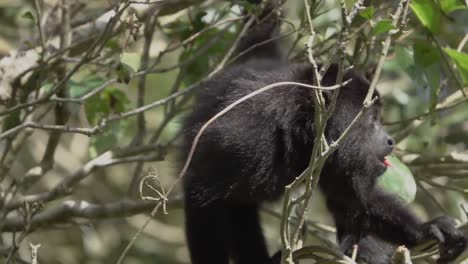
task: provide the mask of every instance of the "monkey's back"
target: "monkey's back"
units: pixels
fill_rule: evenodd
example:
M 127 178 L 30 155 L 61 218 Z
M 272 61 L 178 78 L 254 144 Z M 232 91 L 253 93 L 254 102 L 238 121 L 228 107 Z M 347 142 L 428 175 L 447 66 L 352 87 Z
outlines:
M 215 121 L 205 130 L 196 149 L 184 181 L 186 194 L 192 196 L 201 203 L 207 203 L 220 199 L 254 201 L 277 199 L 283 191 L 286 184 L 290 182 L 306 168 L 309 160 L 313 135 L 313 103 L 308 88 L 284 86 L 272 89 L 257 95 L 243 102 Z M 252 60 L 245 63 L 231 66 L 200 85 L 192 112 L 184 119 L 184 142 L 183 153 L 188 153 L 194 138 L 203 124 L 226 107 L 240 98 L 269 84 L 286 81 L 303 82 L 310 83 L 311 67 L 305 64 L 292 64 L 277 60 Z

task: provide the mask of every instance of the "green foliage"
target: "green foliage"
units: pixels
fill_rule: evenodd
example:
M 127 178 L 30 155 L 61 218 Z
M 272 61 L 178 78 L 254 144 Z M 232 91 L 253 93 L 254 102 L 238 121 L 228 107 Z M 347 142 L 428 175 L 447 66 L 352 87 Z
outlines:
M 113 114 L 119 113 L 125 111 L 129 102 L 128 98 L 124 92 L 114 87 L 108 87 L 102 92 L 93 96 L 88 100 L 86 102 L 85 107 L 85 111 L 88 122 L 92 125 L 98 124 L 101 119 Z M 91 156 L 94 157 L 118 145 L 119 140 L 123 139 L 125 128 L 125 121 L 114 123 L 108 126 L 99 134 L 91 138 L 89 151 Z
M 459 52 L 455 50 L 449 48 L 445 48 L 444 50 L 451 58 L 454 61 L 458 68 L 460 74 L 465 85 L 467 85 L 468 83 L 468 54 Z
M 32 12 L 28 10 L 29 11 L 24 12 L 21 16 L 21 18 L 28 20 L 29 20 L 33 23 L 35 23 L 36 20 L 35 17 Z
M 258 12 L 258 10 L 254 4 L 250 3 L 247 1 L 242 1 L 241 3 L 242 5 L 248 13 L 251 13 Z
M 82 96 L 94 89 L 103 84 L 105 80 L 100 76 L 96 75 L 90 75 L 83 79 L 84 80 L 78 81 L 70 80 L 68 84 L 68 88 L 70 92 L 69 95 L 73 98 L 77 98 Z
M 414 55 L 413 49 L 405 47 L 399 46 L 398 46 L 394 48 L 395 59 L 388 61 L 385 65 L 385 69 L 391 71 L 397 71 L 402 70 L 408 74 L 411 78 L 416 78 L 420 79 L 420 76 L 416 76 L 415 68 Z
M 129 102 L 128 98 L 124 92 L 114 87 L 108 87 L 102 92 L 98 94 L 93 96 L 88 100 L 86 101 L 85 108 L 86 115 L 89 122 L 94 125 L 98 123 L 100 119 L 105 117 L 113 113 L 119 113 L 125 111 L 126 106 Z
M 431 97 L 430 102 L 430 108 L 433 109 L 437 105 L 439 92 L 440 92 L 441 69 L 440 62 L 440 55 L 439 50 L 431 45 L 429 42 L 419 41 L 414 44 L 414 59 L 416 68 L 425 75 L 428 84 L 430 88 L 430 93 Z
M 193 20 L 192 21 L 192 27 L 195 31 L 199 31 L 205 28 L 207 25 L 203 20 L 203 19 L 207 14 L 207 12 L 203 10 L 199 10 L 196 14 Z
M 68 93 L 69 97 L 74 98 L 78 98 L 93 90 L 103 84 L 106 80 L 102 77 L 97 75 L 89 75 L 80 80 L 76 80 L 72 79 L 68 81 L 67 86 Z M 51 83 L 47 83 L 41 87 L 41 90 L 46 93 L 51 92 L 55 85 Z
M 426 66 L 432 65 L 438 63 L 440 59 L 438 50 L 432 46 L 430 42 L 424 41 L 418 41 L 414 44 L 413 48 L 414 50 L 414 58 L 416 65 L 423 68 Z
M 216 63 L 218 63 L 223 57 L 235 38 L 235 34 L 231 32 L 216 28 L 213 28 L 206 31 L 202 36 L 198 38 L 188 47 L 182 52 L 179 58 L 179 63 L 188 62 L 185 68 L 186 76 L 184 79 L 184 83 L 191 84 L 199 81 L 202 77 L 207 75 Z M 222 34 L 218 41 L 208 49 L 208 52 L 194 58 L 198 51 L 205 49 L 207 44 L 211 39 L 215 38 L 221 34 Z
M 235 39 L 236 33 L 230 30 L 226 30 L 225 26 L 206 28 L 210 25 L 203 18 L 208 14 L 204 9 L 194 10 L 194 14 L 189 21 L 183 20 L 177 20 L 169 24 L 165 29 L 169 37 L 184 40 L 197 33 L 203 31 L 201 35 L 185 46 L 179 57 L 178 63 L 183 65 L 183 70 L 185 74 L 183 81 L 184 84 L 189 85 L 195 83 L 208 74 L 215 64 L 221 60 Z M 216 38 L 215 42 L 212 41 Z
M 122 49 L 120 45 L 118 40 L 116 39 L 111 39 L 106 42 L 105 47 L 109 49 L 111 52 L 112 53 L 121 52 Z
M 118 82 L 127 84 L 129 83 L 131 79 L 131 75 L 134 73 L 134 69 L 129 65 L 125 63 L 121 62 L 120 62 L 116 68 L 116 75 L 117 73 Z
M 396 27 L 392 25 L 392 21 L 388 19 L 383 19 L 378 21 L 373 29 L 372 34 L 375 35 L 379 35 L 384 34 L 395 28 Z
M 467 7 L 465 3 L 462 2 L 464 1 L 458 0 L 440 0 L 440 5 L 443 11 L 447 14 L 457 10 L 467 9 Z
M 89 152 L 91 157 L 96 157 L 104 152 L 113 148 L 119 145 L 119 138 L 121 138 L 122 131 L 120 123 L 116 123 L 109 126 L 97 136 L 91 138 L 89 148 Z
M 165 33 L 169 36 L 178 39 L 183 40 L 188 38 L 193 35 L 193 34 L 202 30 L 208 25 L 204 22 L 203 18 L 206 16 L 207 12 L 203 10 L 197 10 L 194 16 L 190 21 L 184 20 L 176 20 L 168 24 L 165 28 L 166 32 Z
M 432 32 L 435 33 L 439 32 L 441 23 L 441 19 L 440 8 L 431 0 L 412 0 L 411 7 L 413 11 L 422 24 L 424 26 Z
M 386 157 L 390 164 L 385 173 L 378 178 L 378 185 L 388 192 L 394 194 L 398 195 L 402 200 L 408 203 L 412 202 L 415 197 L 417 189 L 416 183 L 413 175 L 409 168 L 396 157 L 394 156 L 388 156 Z
M 20 100 L 22 101 L 26 99 L 29 95 L 31 92 L 35 91 L 40 88 L 41 83 L 44 81 L 44 77 L 42 73 L 44 71 L 38 70 L 40 71 L 35 71 L 30 75 L 20 91 Z
M 17 126 L 20 125 L 21 121 L 20 116 L 20 112 L 18 111 L 14 111 L 14 112 L 8 115 L 3 121 L 2 131 L 4 132 Z
M 460 52 L 456 50 L 466 32 L 467 7 L 464 0 L 412 0 L 409 22 L 403 31 L 393 36 L 390 50 L 386 58 L 382 75 L 377 88 L 384 97 L 383 120 L 390 122 L 412 118 L 432 111 L 437 104 L 460 89 L 450 69 L 467 85 L 468 79 L 467 44 Z M 239 17 L 238 4 L 249 14 L 258 14 L 260 9 L 244 0 L 238 1 L 204 1 L 202 5 L 192 4 L 185 9 L 169 11 L 158 17 L 150 54 L 151 73 L 146 75 L 145 104 L 164 98 L 175 91 L 180 91 L 205 77 L 221 62 L 239 34 L 244 20 L 227 21 Z M 3 115 L 2 131 L 17 127 L 30 118 L 34 121 L 57 104 L 65 104 L 64 109 L 72 113 L 66 125 L 73 128 L 94 127 L 102 120 L 135 108 L 138 91 L 130 78 L 140 67 L 144 42 L 143 27 L 136 34 L 137 42 L 128 36 L 128 31 L 120 30 L 100 36 L 99 48 L 71 77 L 60 97 L 81 98 L 115 77 L 129 89 L 109 86 L 80 104 L 51 101 Z M 430 117 L 438 117 L 436 125 L 429 123 L 426 115 L 410 125 L 406 122 L 386 127 L 392 135 L 402 140 L 398 142 L 398 154 L 406 159 L 409 155 L 420 154 L 421 162 L 428 160 L 430 170 L 422 164 L 415 165 L 419 176 L 462 189 L 468 189 L 462 164 L 429 163 L 432 158 L 446 157 L 453 152 L 466 153 L 466 119 L 468 112 L 466 102 L 439 112 L 430 113 Z M 59 260 L 69 263 L 105 263 L 110 259 L 116 259 L 131 238 L 137 222 L 141 220 L 136 217 L 130 221 L 118 221 L 111 225 L 97 222 L 92 229 L 67 225 L 67 232 L 56 232 L 48 238 L 46 247 L 42 246 L 39 253 L 44 263 L 53 263 Z M 80 165 L 109 150 L 126 147 L 126 143 L 134 139 L 137 131 L 136 118 L 131 117 L 108 124 L 102 131 L 90 137 L 63 133 L 57 153 L 53 173 L 46 173 L 40 183 L 52 187 L 57 181 L 56 175 L 70 175 L 79 169 Z M 382 41 L 394 28 L 390 20 L 396 6 L 384 1 L 365 1 L 368 6 L 360 10 L 349 30 L 349 41 L 345 44 L 346 66 L 353 65 L 361 72 L 373 72 L 382 50 Z M 156 215 L 157 224 L 163 223 L 154 237 L 139 236 L 125 261 L 131 263 L 188 263 L 185 252 L 182 227 L 182 210 L 170 204 L 170 215 Z M 177 166 L 174 162 L 178 145 L 182 118 L 191 108 L 192 93 L 176 99 L 170 107 L 157 107 L 146 112 L 146 134 L 143 141 L 145 145 L 156 131 L 162 131 L 155 144 L 163 146 L 169 142 L 166 159 L 156 163 L 144 163 L 143 174 L 149 166 L 158 166 L 163 184 L 172 184 Z M 56 87 L 58 73 L 63 69 L 68 73 L 96 39 L 91 35 L 77 41 L 73 38 L 70 53 L 51 48 L 41 65 L 17 81 L 15 103 L 19 104 L 35 100 Z M 0 57 L 19 47 L 39 49 L 36 12 L 31 1 L 18 0 L 14 1 L 0 1 Z M 70 195 L 70 199 L 102 203 L 120 200 L 130 187 L 131 175 L 135 174 L 135 167 L 129 163 L 99 170 L 98 174 L 89 175 L 82 186 L 80 182 Z M 336 62 L 332 57 L 342 24 L 340 13 L 340 1 L 313 1 L 311 8 L 313 21 L 317 35 L 313 44 L 317 63 Z M 283 7 L 283 19 L 292 23 L 298 31 L 284 38 L 284 52 L 295 61 L 308 62 L 303 45 L 310 35 L 303 1 L 288 0 Z M 416 185 L 411 171 L 395 157 L 389 157 L 391 167 L 378 180 L 379 185 L 408 203 L 414 200 Z M 4 164 L 10 165 L 9 158 L 15 157 L 10 176 L 21 175 L 40 162 L 44 149 L 28 142 L 47 144 L 48 129 L 32 133 L 24 146 L 19 145 L 19 155 L 6 158 Z M 431 186 L 424 185 L 450 215 L 466 221 L 466 214 L 459 207 L 467 194 Z M 106 1 L 77 1 L 73 6 L 73 31 L 80 30 L 80 23 L 90 16 L 97 17 L 110 9 Z M 314 196 L 314 220 L 321 224 L 332 225 L 323 202 Z M 40 6 L 44 15 L 50 11 L 50 28 L 61 29 L 59 10 L 46 3 Z M 421 194 L 421 213 L 429 216 L 438 212 L 426 206 L 429 197 Z M 37 121 L 41 124 L 56 125 L 53 110 Z M 267 229 L 277 232 L 277 217 L 264 220 Z M 45 35 L 47 41 L 60 38 L 60 30 L 52 30 Z M 31 241 L 42 241 L 46 230 L 30 234 Z M 265 233 L 274 247 L 278 237 L 270 232 Z M 351 10 L 357 0 L 345 0 L 347 11 Z M 290 31 L 290 25 L 285 22 L 282 27 L 282 34 Z M 23 242 L 20 249 L 27 253 L 28 244 Z M 320 243 L 315 237 L 306 237 L 312 243 Z M 10 98 L 6 98 L 2 107 L 9 107 Z M 53 204 L 46 203 L 45 210 L 53 209 Z M 167 115 L 172 110 L 174 116 L 167 120 Z M 38 58 L 36 52 L 32 58 L 34 64 Z M 83 244 L 80 236 L 91 242 Z M 83 122 L 82 109 L 88 122 Z M 223 21 L 229 22 L 221 25 L 215 24 Z M 68 151 L 70 157 L 61 154 Z M 34 188 L 28 194 L 35 195 Z M 61 199 L 50 203 L 61 203 Z M 83 162 L 77 165 L 73 160 Z
M 366 7 L 365 9 L 360 12 L 359 16 L 367 20 L 369 20 L 373 18 L 374 14 L 375 10 L 374 12 L 374 7 L 372 6 L 368 6 L 370 7 Z

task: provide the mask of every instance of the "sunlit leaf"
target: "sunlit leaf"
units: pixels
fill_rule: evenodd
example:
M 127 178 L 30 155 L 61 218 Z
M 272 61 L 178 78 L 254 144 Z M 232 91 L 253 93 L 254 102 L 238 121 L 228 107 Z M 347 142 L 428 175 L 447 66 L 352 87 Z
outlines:
M 452 59 L 455 63 L 463 80 L 464 84 L 468 84 L 468 54 L 466 53 L 462 53 L 455 50 L 449 48 L 445 48 L 444 50 Z
M 440 5 L 443 11 L 447 14 L 448 14 L 454 11 L 463 9 L 467 9 L 467 5 L 460 0 L 440 0 Z
M 432 32 L 437 33 L 440 28 L 440 24 L 441 16 L 439 7 L 431 0 L 413 0 L 411 4 L 411 8 L 418 18 L 422 24 L 424 26 Z
M 404 164 L 397 158 L 393 156 L 387 156 L 387 159 L 390 164 L 385 173 L 378 178 L 378 185 L 386 191 L 390 193 L 398 196 L 404 201 L 408 203 L 412 202 L 415 197 L 417 189 L 416 183 L 413 175 L 409 168 Z
M 359 15 L 363 18 L 367 19 L 368 20 L 372 19 L 374 15 L 374 7 L 372 6 L 370 6 L 366 8 L 362 11 L 361 11 Z
M 391 30 L 396 28 L 392 25 L 392 21 L 390 20 L 384 19 L 379 21 L 378 21 L 373 29 L 372 34 L 374 35 L 378 35 L 386 33 Z

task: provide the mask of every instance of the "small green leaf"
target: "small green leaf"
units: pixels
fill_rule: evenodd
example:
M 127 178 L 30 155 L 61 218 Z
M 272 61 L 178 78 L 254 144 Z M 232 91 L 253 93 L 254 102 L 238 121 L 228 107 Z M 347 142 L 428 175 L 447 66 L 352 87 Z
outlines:
M 121 50 L 121 47 L 119 41 L 116 39 L 112 39 L 108 40 L 105 44 L 105 46 L 113 51 L 115 51 L 116 52 Z
M 250 3 L 247 1 L 242 1 L 241 3 L 245 10 L 246 11 L 249 13 L 254 13 L 257 7 L 255 4 Z
M 118 82 L 127 84 L 130 82 L 131 78 L 131 76 L 134 72 L 133 68 L 129 65 L 125 63 L 121 62 L 117 67 L 116 70 L 117 74 Z
M 31 11 L 27 11 L 25 12 L 20 16 L 23 18 L 29 20 L 31 20 L 31 22 L 35 23 L 36 21 L 35 17 Z
M 345 4 L 348 10 L 349 10 L 354 6 L 357 1 L 358 0 L 345 0 Z
M 463 81 L 466 86 L 468 83 L 468 54 L 466 53 L 462 53 L 452 49 L 448 48 L 444 48 L 444 50 L 451 58 L 455 63 L 456 64 Z
M 440 5 L 443 11 L 447 14 L 448 14 L 454 11 L 463 9 L 467 9 L 467 6 L 462 1 L 458 0 L 440 0 Z
M 418 73 L 415 69 L 415 66 L 414 53 L 412 48 L 404 47 L 400 46 L 396 46 L 394 47 L 395 53 L 396 55 L 395 60 L 391 60 L 388 62 L 394 62 L 393 69 L 395 71 L 403 70 L 404 71 L 408 74 L 408 76 L 414 80 L 420 78 L 420 73 L 418 77 Z
M 92 75 L 87 77 L 81 81 L 78 82 L 73 80 L 70 80 L 68 84 L 69 86 L 70 93 L 70 97 L 75 98 L 81 97 L 83 95 L 103 84 L 105 80 L 101 77 L 96 75 Z
M 119 113 L 124 111 L 127 109 L 126 107 L 129 102 L 129 100 L 124 92 L 114 87 L 110 86 L 100 93 L 93 96 L 86 101 L 85 106 L 85 111 L 88 122 L 93 125 L 98 124 L 99 120 L 106 117 L 112 113 Z
M 85 109 L 86 117 L 88 121 L 91 125 L 95 125 L 98 123 L 99 119 L 104 117 L 108 115 L 110 111 L 108 104 L 107 104 L 101 100 L 101 96 L 99 94 L 93 96 L 87 100 L 86 101 L 84 109 Z
M 413 0 L 411 4 L 411 8 L 421 22 L 423 26 L 424 26 L 432 32 L 435 33 L 439 32 L 440 26 L 441 15 L 440 8 L 431 0 Z
M 392 25 L 392 21 L 387 19 L 383 19 L 383 20 L 378 21 L 372 31 L 373 36 L 374 35 L 378 35 L 386 33 L 390 31 L 391 30 L 395 29 L 395 26 Z
M 374 7 L 372 6 L 370 6 L 366 8 L 359 14 L 362 18 L 366 18 L 364 19 L 369 20 L 373 18 L 374 14 Z
M 126 109 L 126 105 L 130 102 L 125 93 L 115 87 L 108 87 L 102 94 L 102 95 L 101 99 L 107 102 L 108 102 L 109 106 L 113 113 L 120 113 L 125 111 Z
M 216 28 L 213 28 L 208 30 L 201 36 L 194 41 L 191 45 L 186 47 L 179 56 L 179 62 L 181 63 L 189 61 L 185 68 L 186 75 L 184 79 L 184 83 L 193 83 L 199 80 L 208 73 L 208 71 L 222 59 L 232 44 L 237 34 L 234 32 L 225 32 L 222 38 L 217 41 L 216 45 L 212 45 L 209 50 L 210 52 L 205 53 L 200 56 L 198 56 L 196 60 L 189 60 L 197 51 L 204 48 L 210 40 L 220 34 L 220 30 Z
M 417 189 L 416 183 L 413 175 L 409 168 L 397 158 L 393 156 L 387 156 L 386 158 L 390 164 L 385 173 L 380 176 L 377 181 L 378 186 L 379 186 L 389 193 L 394 194 L 400 197 L 404 201 L 409 203 L 413 201 L 415 197 Z
M 93 158 L 98 156 L 106 151 L 111 149 L 118 145 L 118 137 L 121 133 L 120 128 L 118 124 L 112 124 L 101 133 L 91 138 L 90 145 L 90 154 Z
M 430 42 L 422 41 L 418 41 L 414 44 L 413 48 L 414 52 L 414 58 L 415 62 L 419 67 L 423 68 L 428 66 L 432 64 L 438 63 L 440 60 L 440 55 L 438 49 L 432 46 Z

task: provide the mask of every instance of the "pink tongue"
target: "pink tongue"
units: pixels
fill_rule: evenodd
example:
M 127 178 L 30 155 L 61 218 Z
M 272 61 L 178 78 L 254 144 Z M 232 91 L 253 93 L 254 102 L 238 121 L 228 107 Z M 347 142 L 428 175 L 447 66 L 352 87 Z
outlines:
M 384 163 L 386 167 L 390 167 L 391 165 L 391 164 L 387 158 L 385 158 L 383 162 Z

